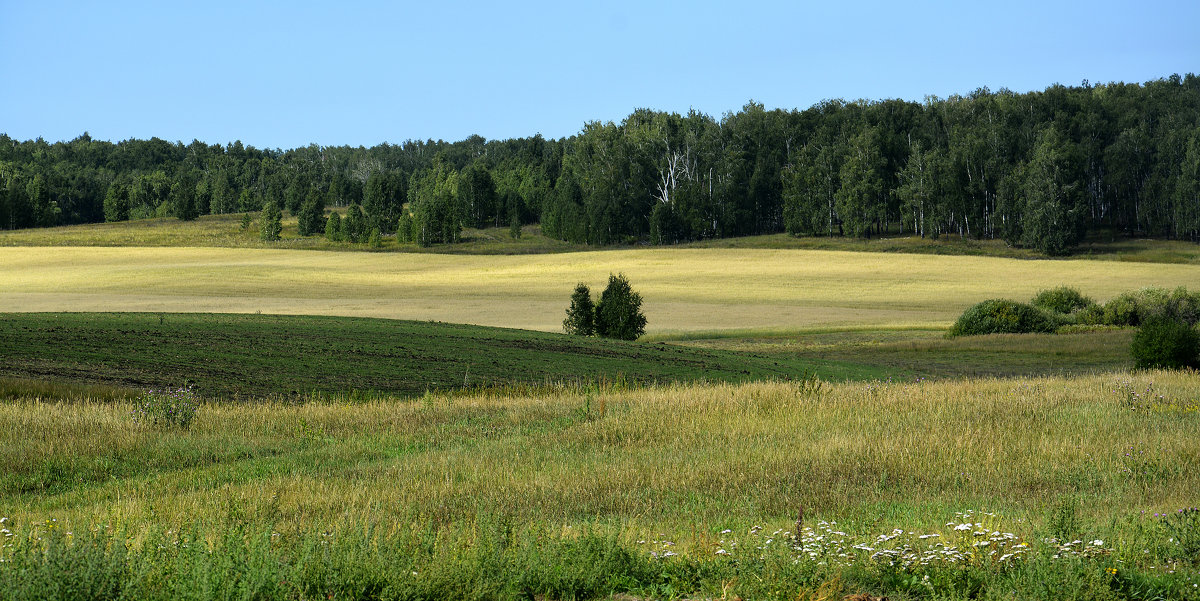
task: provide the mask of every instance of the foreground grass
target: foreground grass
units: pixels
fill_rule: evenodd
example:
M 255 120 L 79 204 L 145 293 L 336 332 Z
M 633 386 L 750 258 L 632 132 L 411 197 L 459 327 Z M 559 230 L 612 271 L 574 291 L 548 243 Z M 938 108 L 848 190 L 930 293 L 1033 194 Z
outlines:
M 529 396 L 463 395 L 358 403 L 205 405 L 189 431 L 155 430 L 131 422 L 128 405 L 72 397 L 50 402 L 29 397 L 0 404 L 0 511 L 15 539 L 44 538 L 4 550 L 7 557 L 51 574 L 68 549 L 88 550 L 93 531 L 100 541 L 88 557 L 109 559 L 113 541 L 126 541 L 136 574 L 173 565 L 179 582 L 202 582 L 219 557 L 244 557 L 282 597 L 295 596 L 299 570 L 323 570 L 322 583 L 374 582 L 376 596 L 452 598 L 463 593 L 440 579 L 458 571 L 462 582 L 489 583 L 466 597 L 593 596 L 625 591 L 652 596 L 739 594 L 751 598 L 795 598 L 853 589 L 939 598 L 1059 598 L 1061 590 L 1079 590 L 1083 598 L 1196 598 L 1197 555 L 1189 545 L 1200 544 L 1200 520 L 1193 528 L 1153 516 L 1193 506 L 1200 486 L 1200 381 L 1193 372 L 1008 380 L 834 384 L 758 383 L 653 387 L 645 390 L 579 389 Z M 975 510 L 975 519 L 1029 544 L 1028 558 L 1000 560 L 969 553 L 964 565 L 892 565 L 874 553 L 895 528 L 959 540 L 956 513 Z M 505 589 L 526 567 L 537 565 L 572 582 L 584 581 L 582 564 L 606 567 L 615 577 L 594 585 L 554 590 L 544 579 L 528 588 Z M 815 559 L 781 544 L 802 507 L 812 535 L 847 540 L 846 548 Z M 53 529 L 73 532 L 80 542 L 34 556 Z M 1081 556 L 1058 548 L 1075 539 L 1102 542 Z M 177 549 L 177 542 L 220 552 L 200 558 Z M 332 557 L 342 543 L 349 564 Z M 873 551 L 848 549 L 859 540 Z
M 439 323 L 357 318 L 219 314 L 74 313 L 61 314 L 21 313 L 0 315 L 0 377 L 76 382 L 130 388 L 163 388 L 193 385 L 198 394 L 215 398 L 295 397 L 316 392 L 414 396 L 432 390 L 606 380 L 639 383 L 706 380 L 737 382 L 758 379 L 801 379 L 810 375 L 833 379 L 886 377 L 900 372 L 850 362 L 822 361 L 668 345 L 607 340 L 528 331 Z
M 1145 286 L 1194 286 L 1200 279 L 1200 265 L 1167 265 L 1076 260 L 1037 261 L 980 257 L 795 250 L 660 248 L 553 254 L 489 256 L 467 255 L 325 252 L 256 249 L 192 248 L 0 247 L 0 307 L 7 311 L 139 311 L 315 314 L 444 321 L 559 332 L 570 293 L 577 281 L 600 288 L 611 273 L 623 272 L 643 298 L 650 334 L 666 336 L 697 331 L 774 328 L 792 331 L 822 327 L 945 328 L 970 305 L 999 295 L 1024 302 L 1041 290 L 1067 284 L 1100 301 Z

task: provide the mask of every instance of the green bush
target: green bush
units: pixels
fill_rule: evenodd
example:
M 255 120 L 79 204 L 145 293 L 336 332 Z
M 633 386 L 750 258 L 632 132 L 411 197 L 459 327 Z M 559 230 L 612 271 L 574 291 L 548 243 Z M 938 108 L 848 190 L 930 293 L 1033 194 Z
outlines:
M 1146 298 L 1139 298 L 1138 293 L 1124 293 L 1112 299 L 1104 305 L 1100 323 L 1107 325 L 1134 326 L 1140 324 L 1143 311 L 1142 307 L 1145 303 Z
M 1179 287 L 1170 293 L 1167 297 L 1164 309 L 1167 315 L 1174 316 L 1194 327 L 1200 320 L 1200 293 L 1190 293 L 1183 287 Z
M 1061 323 L 1061 320 L 1032 306 L 1005 299 L 992 299 L 977 304 L 963 313 L 949 331 L 949 336 L 978 335 L 998 333 L 1053 333 Z
M 1093 300 L 1084 296 L 1077 290 L 1073 288 L 1063 286 L 1039 292 L 1032 300 L 1032 305 L 1041 309 L 1061 314 L 1072 314 L 1095 304 Z
M 1105 305 L 1098 304 L 1094 304 L 1080 310 L 1075 316 L 1077 323 L 1086 326 L 1112 326 L 1115 324 L 1110 324 L 1105 321 Z
M 1078 321 L 1085 324 L 1096 325 L 1137 326 L 1156 316 L 1164 316 L 1180 320 L 1190 325 L 1195 325 L 1200 319 L 1200 294 L 1190 293 L 1182 287 L 1170 292 L 1161 288 L 1149 287 L 1118 295 L 1102 306 L 1094 305 L 1083 310 L 1078 315 Z
M 1166 315 L 1154 315 L 1144 322 L 1134 336 L 1130 349 L 1136 368 L 1170 368 L 1195 367 L 1199 364 L 1198 357 L 1200 353 L 1200 336 L 1194 327 L 1178 317 Z

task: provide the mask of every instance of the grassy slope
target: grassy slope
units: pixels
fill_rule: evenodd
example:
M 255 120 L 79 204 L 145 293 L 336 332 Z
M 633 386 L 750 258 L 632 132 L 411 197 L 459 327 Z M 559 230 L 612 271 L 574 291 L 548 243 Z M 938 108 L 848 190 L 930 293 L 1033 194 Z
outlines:
M 836 379 L 886 376 L 895 372 L 838 361 L 833 362 L 646 343 L 631 343 L 525 331 L 439 323 L 333 317 L 206 314 L 71 313 L 67 314 L 0 314 L 0 376 L 114 385 L 135 388 L 178 386 L 190 381 L 201 394 L 212 397 L 294 395 L 313 392 L 377 391 L 413 396 L 432 389 L 501 384 L 561 382 L 625 378 L 637 381 L 733 381 L 798 378 L 809 372 Z

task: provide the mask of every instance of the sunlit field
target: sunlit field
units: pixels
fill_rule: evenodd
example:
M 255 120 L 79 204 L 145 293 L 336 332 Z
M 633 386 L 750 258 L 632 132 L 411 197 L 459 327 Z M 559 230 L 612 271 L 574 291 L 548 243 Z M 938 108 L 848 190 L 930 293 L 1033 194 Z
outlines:
M 470 255 L 320 252 L 259 249 L 179 248 L 0 247 L 0 311 L 110 311 L 231 312 L 365 316 L 440 321 L 557 331 L 573 285 L 581 281 L 600 291 L 610 273 L 624 272 L 643 299 L 650 334 L 712 330 L 789 330 L 828 326 L 945 327 L 965 308 L 985 298 L 1002 297 L 1025 300 L 1041 289 L 1068 284 L 1101 301 L 1117 293 L 1150 285 L 1172 288 L 1200 283 L 1200 266 L 1076 260 L 1037 261 L 982 257 L 760 249 L 635 249 L 553 254 L 484 256 Z

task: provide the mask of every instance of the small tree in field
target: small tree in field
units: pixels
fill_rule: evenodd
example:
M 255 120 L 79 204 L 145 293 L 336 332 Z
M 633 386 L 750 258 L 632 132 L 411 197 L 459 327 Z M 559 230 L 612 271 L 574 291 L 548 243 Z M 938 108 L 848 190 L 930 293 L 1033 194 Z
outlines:
M 645 332 L 646 318 L 640 309 L 642 302 L 641 295 L 633 291 L 623 274 L 610 275 L 609 282 L 595 308 L 594 328 L 597 336 L 627 340 L 635 340 Z
M 595 332 L 594 324 L 595 314 L 595 309 L 588 286 L 583 283 L 578 283 L 571 297 L 571 303 L 566 312 L 566 317 L 563 322 L 564 331 L 569 334 L 585 336 L 592 336 Z
M 261 239 L 265 241 L 276 241 L 280 239 L 280 235 L 282 231 L 282 215 L 280 207 L 273 202 L 268 202 L 264 207 L 261 219 L 262 223 L 260 233 Z

